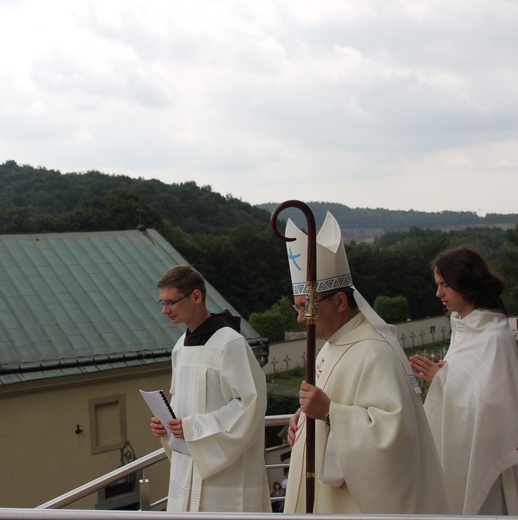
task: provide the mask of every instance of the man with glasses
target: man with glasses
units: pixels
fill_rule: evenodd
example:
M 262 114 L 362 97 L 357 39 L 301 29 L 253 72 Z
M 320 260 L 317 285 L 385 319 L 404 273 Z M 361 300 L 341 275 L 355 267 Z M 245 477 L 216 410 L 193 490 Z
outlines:
M 315 420 L 315 465 L 316 473 L 313 512 L 320 514 L 447 514 L 450 510 L 442 472 L 413 372 L 391 326 L 387 325 L 373 310 L 353 285 L 340 228 L 333 216 L 329 212 L 317 236 L 317 284 L 315 337 L 326 341 L 316 358 L 315 386 L 302 382 L 299 393 L 300 408 L 290 420 L 288 438 L 292 451 L 284 512 L 289 513 L 304 513 L 306 508 L 305 490 L 306 416 Z M 289 219 L 284 236 L 296 239 L 287 243 L 295 306 L 299 322 L 305 322 L 307 236 Z
M 169 450 L 166 442 L 162 439 L 171 462 L 167 512 L 271 512 L 264 456 L 264 421 L 266 410 L 266 384 L 264 374 L 251 349 L 239 331 L 240 318 L 232 316 L 228 311 L 218 314 L 211 314 L 205 305 L 206 287 L 202 275 L 190 266 L 180 265 L 169 270 L 162 276 L 157 285 L 163 314 L 174 324 L 184 323 L 188 329 L 172 350 L 171 406 L 177 418 L 169 420 L 167 425 L 162 425 L 156 417 L 152 418 L 151 426 L 153 435 L 164 438 L 166 426 L 175 437 L 185 440 L 189 454 Z

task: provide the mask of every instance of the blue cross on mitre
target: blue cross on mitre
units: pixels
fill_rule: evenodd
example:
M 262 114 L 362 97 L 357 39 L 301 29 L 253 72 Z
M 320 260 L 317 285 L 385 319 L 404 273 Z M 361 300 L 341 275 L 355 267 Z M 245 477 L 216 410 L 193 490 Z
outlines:
M 288 259 L 293 262 L 293 263 L 297 270 L 302 270 L 302 269 L 298 264 L 296 260 L 297 258 L 301 257 L 301 253 L 297 254 L 294 254 L 292 251 L 291 247 L 288 247 L 289 252 L 288 255 Z

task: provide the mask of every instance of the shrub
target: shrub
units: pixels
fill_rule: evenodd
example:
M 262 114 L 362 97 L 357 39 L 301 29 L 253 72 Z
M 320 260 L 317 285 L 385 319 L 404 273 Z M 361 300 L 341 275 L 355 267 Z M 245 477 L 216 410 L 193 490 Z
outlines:
M 268 338 L 269 342 L 272 343 L 284 341 L 284 320 L 280 313 L 270 310 L 268 310 L 263 313 L 252 313 L 248 320 L 251 326 L 263 337 Z
M 407 299 L 403 296 L 400 295 L 395 297 L 379 296 L 375 299 L 374 305 L 374 309 L 386 322 L 391 324 L 405 322 L 409 316 L 409 307 Z

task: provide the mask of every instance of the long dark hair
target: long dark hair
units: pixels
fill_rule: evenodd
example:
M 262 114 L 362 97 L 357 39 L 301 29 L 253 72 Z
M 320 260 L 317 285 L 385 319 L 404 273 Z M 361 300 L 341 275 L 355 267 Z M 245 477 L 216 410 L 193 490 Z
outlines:
M 506 307 L 502 299 L 502 294 L 506 287 L 505 281 L 501 275 L 491 269 L 485 260 L 476 249 L 465 246 L 460 246 L 440 253 L 431 263 L 432 271 L 435 267 L 446 283 L 457 292 L 461 293 L 465 300 L 473 304 L 476 308 L 480 308 L 498 311 L 508 315 Z

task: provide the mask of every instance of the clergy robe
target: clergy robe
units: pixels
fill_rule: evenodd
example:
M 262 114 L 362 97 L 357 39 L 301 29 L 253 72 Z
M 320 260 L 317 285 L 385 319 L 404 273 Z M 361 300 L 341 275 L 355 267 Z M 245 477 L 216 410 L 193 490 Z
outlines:
M 336 487 L 322 483 L 321 463 L 329 428 L 324 421 L 315 420 L 315 465 L 316 471 L 314 513 L 425 514 L 448 514 L 450 510 L 439 461 L 420 398 L 414 391 L 399 356 L 361 313 L 335 332 L 324 345 L 316 359 L 316 385 L 324 390 L 331 400 L 330 411 L 330 423 L 337 461 L 342 472 L 346 488 Z M 302 413 L 291 457 L 285 512 L 305 513 L 305 417 Z
M 184 437 L 191 455 L 186 455 L 175 451 L 169 452 L 171 463 L 167 511 L 171 512 L 184 511 L 217 512 L 238 512 L 271 511 L 264 455 L 265 414 L 267 398 L 265 376 L 251 349 L 240 333 L 228 326 L 221 327 L 221 315 L 210 318 L 191 335 L 183 336 L 174 347 L 172 355 L 172 370 L 171 403 L 177 417 L 182 419 Z
M 432 381 L 425 403 L 425 408 L 443 467 L 455 514 L 475 515 L 480 512 L 492 487 L 496 484 L 495 492 L 502 497 L 505 491 L 505 509 L 493 508 L 482 510 L 482 514 L 505 515 L 518 515 L 518 492 L 516 479 L 518 459 L 518 359 L 517 345 L 506 316 L 500 313 L 476 309 L 461 320 L 456 312 L 451 315 L 452 332 L 451 343 L 445 359 L 446 365 L 439 370 Z

